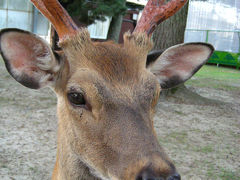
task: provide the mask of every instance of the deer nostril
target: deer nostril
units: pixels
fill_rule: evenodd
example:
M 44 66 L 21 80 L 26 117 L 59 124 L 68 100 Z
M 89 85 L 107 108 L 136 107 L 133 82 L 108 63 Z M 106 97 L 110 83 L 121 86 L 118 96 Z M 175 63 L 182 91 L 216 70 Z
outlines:
M 136 180 L 156 180 L 158 179 L 154 177 L 156 176 L 154 176 L 152 170 L 148 169 L 143 170 L 137 177 Z
M 167 178 L 165 175 L 163 176 L 160 175 L 160 176 L 156 174 L 158 173 L 154 172 L 152 168 L 147 168 L 143 170 L 138 174 L 138 175 L 136 179 L 137 180 L 181 180 L 181 177 L 176 171 L 173 175 L 172 172 L 170 176 L 169 174 Z
M 176 173 L 167 178 L 167 180 L 181 180 L 181 178 L 180 174 Z
M 141 172 L 137 177 L 136 180 L 164 180 L 166 179 L 161 177 L 155 176 L 154 172 L 150 169 L 146 169 L 142 171 Z
M 150 177 L 140 177 L 140 176 L 135 180 L 158 180 L 156 178 Z
M 174 174 L 165 179 L 166 178 L 161 177 L 157 177 L 153 176 L 153 174 L 148 171 L 144 171 L 140 173 L 141 174 L 137 176 L 136 180 L 181 180 L 181 176 L 177 173 Z

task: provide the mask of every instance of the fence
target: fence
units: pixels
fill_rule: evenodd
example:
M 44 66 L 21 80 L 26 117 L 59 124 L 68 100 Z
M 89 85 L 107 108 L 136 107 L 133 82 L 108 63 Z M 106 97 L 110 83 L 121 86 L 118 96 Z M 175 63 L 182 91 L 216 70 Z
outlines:
M 185 42 L 206 42 L 211 44 L 215 47 L 215 51 L 211 58 L 209 59 L 208 63 L 219 64 L 231 66 L 234 66 L 239 69 L 240 65 L 240 31 L 209 30 L 190 29 L 186 29 L 185 34 Z

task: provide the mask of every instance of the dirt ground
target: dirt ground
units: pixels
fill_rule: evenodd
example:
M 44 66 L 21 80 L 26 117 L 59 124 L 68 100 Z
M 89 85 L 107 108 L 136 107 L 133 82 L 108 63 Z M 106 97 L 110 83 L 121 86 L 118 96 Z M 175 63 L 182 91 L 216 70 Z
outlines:
M 155 120 L 155 125 L 160 142 L 176 165 L 177 168 L 181 175 L 183 180 L 204 180 L 211 179 L 240 180 L 240 82 L 232 85 L 239 88 L 239 90 L 230 91 L 208 88 L 196 88 L 189 86 L 190 89 L 205 97 L 222 101 L 217 105 L 192 105 L 188 103 L 169 101 L 160 101 L 157 106 L 157 110 Z M 14 179 L 19 180 L 45 180 L 50 179 L 55 160 L 56 148 L 56 132 L 57 128 L 56 107 L 56 99 L 54 93 L 48 89 L 44 89 L 37 91 L 28 89 L 17 83 L 8 75 L 2 62 L 0 62 L 0 180 Z

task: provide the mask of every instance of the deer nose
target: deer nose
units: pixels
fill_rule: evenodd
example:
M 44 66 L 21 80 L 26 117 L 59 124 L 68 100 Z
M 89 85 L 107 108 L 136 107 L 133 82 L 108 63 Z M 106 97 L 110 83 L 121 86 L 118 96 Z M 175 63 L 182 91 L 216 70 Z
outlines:
M 147 169 L 143 171 L 137 176 L 136 180 L 181 180 L 181 178 L 180 174 L 176 173 L 170 175 L 166 178 L 167 177 L 156 176 L 150 171 Z
M 167 178 L 167 180 L 181 180 L 181 178 L 180 174 L 176 173 L 172 175 Z

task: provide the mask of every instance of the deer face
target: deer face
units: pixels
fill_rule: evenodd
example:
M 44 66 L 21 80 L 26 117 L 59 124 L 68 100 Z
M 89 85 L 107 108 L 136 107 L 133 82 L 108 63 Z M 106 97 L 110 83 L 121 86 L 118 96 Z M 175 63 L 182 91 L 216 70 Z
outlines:
M 58 178 L 67 179 L 71 177 L 79 178 L 80 164 L 84 164 L 97 178 L 122 180 L 165 179 L 169 180 L 180 179 L 173 164 L 159 144 L 153 126 L 154 109 L 162 88 L 170 88 L 190 78 L 206 61 L 213 51 L 212 45 L 200 43 L 181 44 L 168 49 L 150 65 L 146 67 L 147 54 L 153 45 L 147 33 L 137 32 L 125 34 L 123 46 L 111 42 L 99 43 L 92 42 L 86 29 L 82 29 L 70 36 L 64 36 L 59 44 L 64 52 L 59 54 L 54 53 L 44 41 L 31 33 L 15 29 L 7 29 L 0 32 L 0 49 L 9 73 L 19 82 L 29 88 L 37 89 L 48 86 L 56 92 L 58 99 L 58 116 L 59 120 L 58 141 L 58 172 Z M 72 175 L 67 169 L 72 169 Z
M 65 113 L 68 117 L 62 119 L 65 128 L 68 133 L 68 138 L 72 145 L 72 151 L 79 155 L 84 162 L 99 176 L 108 179 L 135 179 L 143 168 L 152 168 L 158 177 L 162 173 L 167 175 L 175 173 L 175 169 L 171 162 L 163 151 L 159 145 L 153 129 L 153 124 L 152 120 L 154 109 L 159 95 L 160 89 L 159 83 L 154 75 L 146 69 L 145 64 L 147 55 L 145 44 L 135 44 L 135 41 L 127 40 L 127 34 L 125 43 L 123 46 L 111 43 L 105 43 L 95 44 L 88 42 L 86 52 L 82 54 L 83 49 L 80 54 L 78 50 L 74 56 L 81 60 L 80 64 L 69 58 L 70 66 L 68 71 L 70 75 L 64 88 L 60 95 L 61 102 L 58 110 L 60 119 Z M 80 96 L 79 105 L 84 96 L 84 103 L 78 106 L 72 94 Z M 74 50 L 70 49 L 66 54 L 74 54 Z M 146 45 L 151 47 L 151 43 L 147 40 Z M 160 170 L 159 163 L 163 164 Z M 94 49 L 94 53 L 88 54 Z M 132 49 L 136 50 L 130 54 Z M 83 59 L 87 59 L 85 63 Z M 93 55 L 95 52 L 97 56 Z

